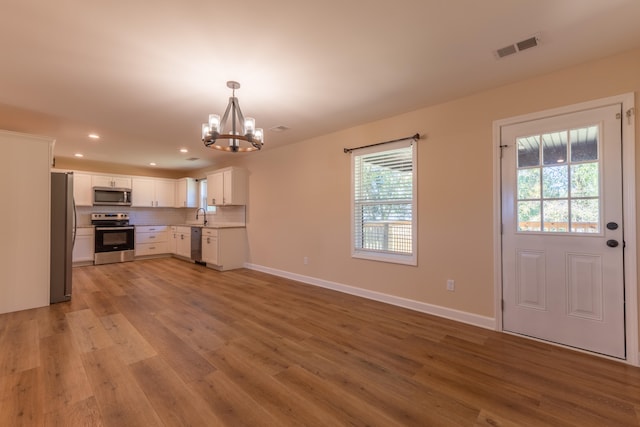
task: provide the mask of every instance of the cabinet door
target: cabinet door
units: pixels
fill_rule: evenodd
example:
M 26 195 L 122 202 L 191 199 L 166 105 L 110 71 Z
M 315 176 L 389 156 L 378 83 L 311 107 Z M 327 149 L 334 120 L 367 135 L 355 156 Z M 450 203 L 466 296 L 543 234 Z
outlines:
M 113 182 L 112 176 L 94 175 L 92 177 L 92 186 L 95 187 L 114 187 Z
M 77 235 L 75 241 L 72 254 L 72 262 L 94 261 L 94 238 L 93 233 L 89 235 Z
M 186 258 L 191 258 L 191 238 L 190 233 L 179 233 L 178 237 L 177 248 L 177 254 Z
M 155 180 L 155 207 L 173 207 L 175 202 L 175 181 L 171 180 Z
M 216 236 L 202 234 L 202 255 L 203 261 L 216 265 L 219 265 L 218 258 L 218 237 Z
M 197 207 L 197 184 L 195 178 L 183 178 L 176 181 L 176 202 L 175 207 L 187 207 L 192 208 Z
M 153 179 L 141 178 L 134 178 L 132 181 L 132 206 L 141 207 L 151 207 L 155 206 L 154 190 L 155 188 Z
M 73 176 L 74 188 L 74 199 L 76 206 L 92 206 L 93 202 L 92 175 L 79 173 L 74 172 Z
M 177 254 L 177 243 L 179 238 L 179 234 L 177 232 L 176 227 L 172 227 L 169 231 L 168 239 L 169 247 L 169 252 L 172 254 Z
M 223 172 L 217 172 L 207 176 L 207 205 L 224 205 L 224 176 Z
M 114 187 L 119 188 L 128 188 L 128 189 L 132 188 L 132 179 L 128 177 L 113 177 L 112 180 L 114 184 Z

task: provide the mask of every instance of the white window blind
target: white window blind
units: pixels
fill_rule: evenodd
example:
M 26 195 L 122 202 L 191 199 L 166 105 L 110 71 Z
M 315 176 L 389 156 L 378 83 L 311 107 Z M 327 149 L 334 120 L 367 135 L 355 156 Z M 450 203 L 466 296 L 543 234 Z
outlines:
M 415 215 L 416 203 L 415 144 L 409 140 L 353 151 L 352 156 L 353 191 L 352 195 L 353 211 L 353 256 L 363 258 L 416 265 Z

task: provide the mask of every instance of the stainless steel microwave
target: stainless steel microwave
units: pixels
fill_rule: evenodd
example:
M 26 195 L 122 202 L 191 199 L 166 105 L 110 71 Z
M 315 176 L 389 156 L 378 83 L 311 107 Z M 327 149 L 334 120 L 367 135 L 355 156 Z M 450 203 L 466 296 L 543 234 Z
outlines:
M 93 205 L 99 205 L 106 206 L 104 205 L 119 206 L 131 206 L 131 189 L 123 188 L 101 187 L 93 187 Z

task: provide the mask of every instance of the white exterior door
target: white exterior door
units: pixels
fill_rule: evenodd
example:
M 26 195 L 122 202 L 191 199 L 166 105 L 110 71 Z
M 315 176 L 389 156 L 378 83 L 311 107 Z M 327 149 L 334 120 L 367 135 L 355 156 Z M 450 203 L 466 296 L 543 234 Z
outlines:
M 501 127 L 502 161 L 501 165 L 502 197 L 503 329 L 512 332 L 624 359 L 626 355 L 625 342 L 622 193 L 621 104 L 573 113 Z

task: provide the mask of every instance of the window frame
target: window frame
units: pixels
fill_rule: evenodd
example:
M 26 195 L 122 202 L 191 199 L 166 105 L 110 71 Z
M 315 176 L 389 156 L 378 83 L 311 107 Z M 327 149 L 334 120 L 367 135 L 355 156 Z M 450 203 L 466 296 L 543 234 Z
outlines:
M 417 170 L 418 166 L 417 157 L 417 145 L 415 141 L 411 140 L 405 140 L 382 145 L 358 149 L 351 151 L 351 190 L 350 188 L 351 214 L 350 218 L 351 226 L 351 257 L 357 259 L 361 259 L 415 266 L 417 266 L 418 230 L 418 215 L 417 208 L 418 204 L 417 177 Z M 357 204 L 355 199 L 356 185 L 356 157 L 374 153 L 378 153 L 411 147 L 412 168 L 411 227 L 411 253 L 407 254 L 388 252 L 359 248 L 356 247 L 356 241 L 357 223 L 355 214 Z M 382 200 L 380 204 L 388 204 L 390 199 Z

